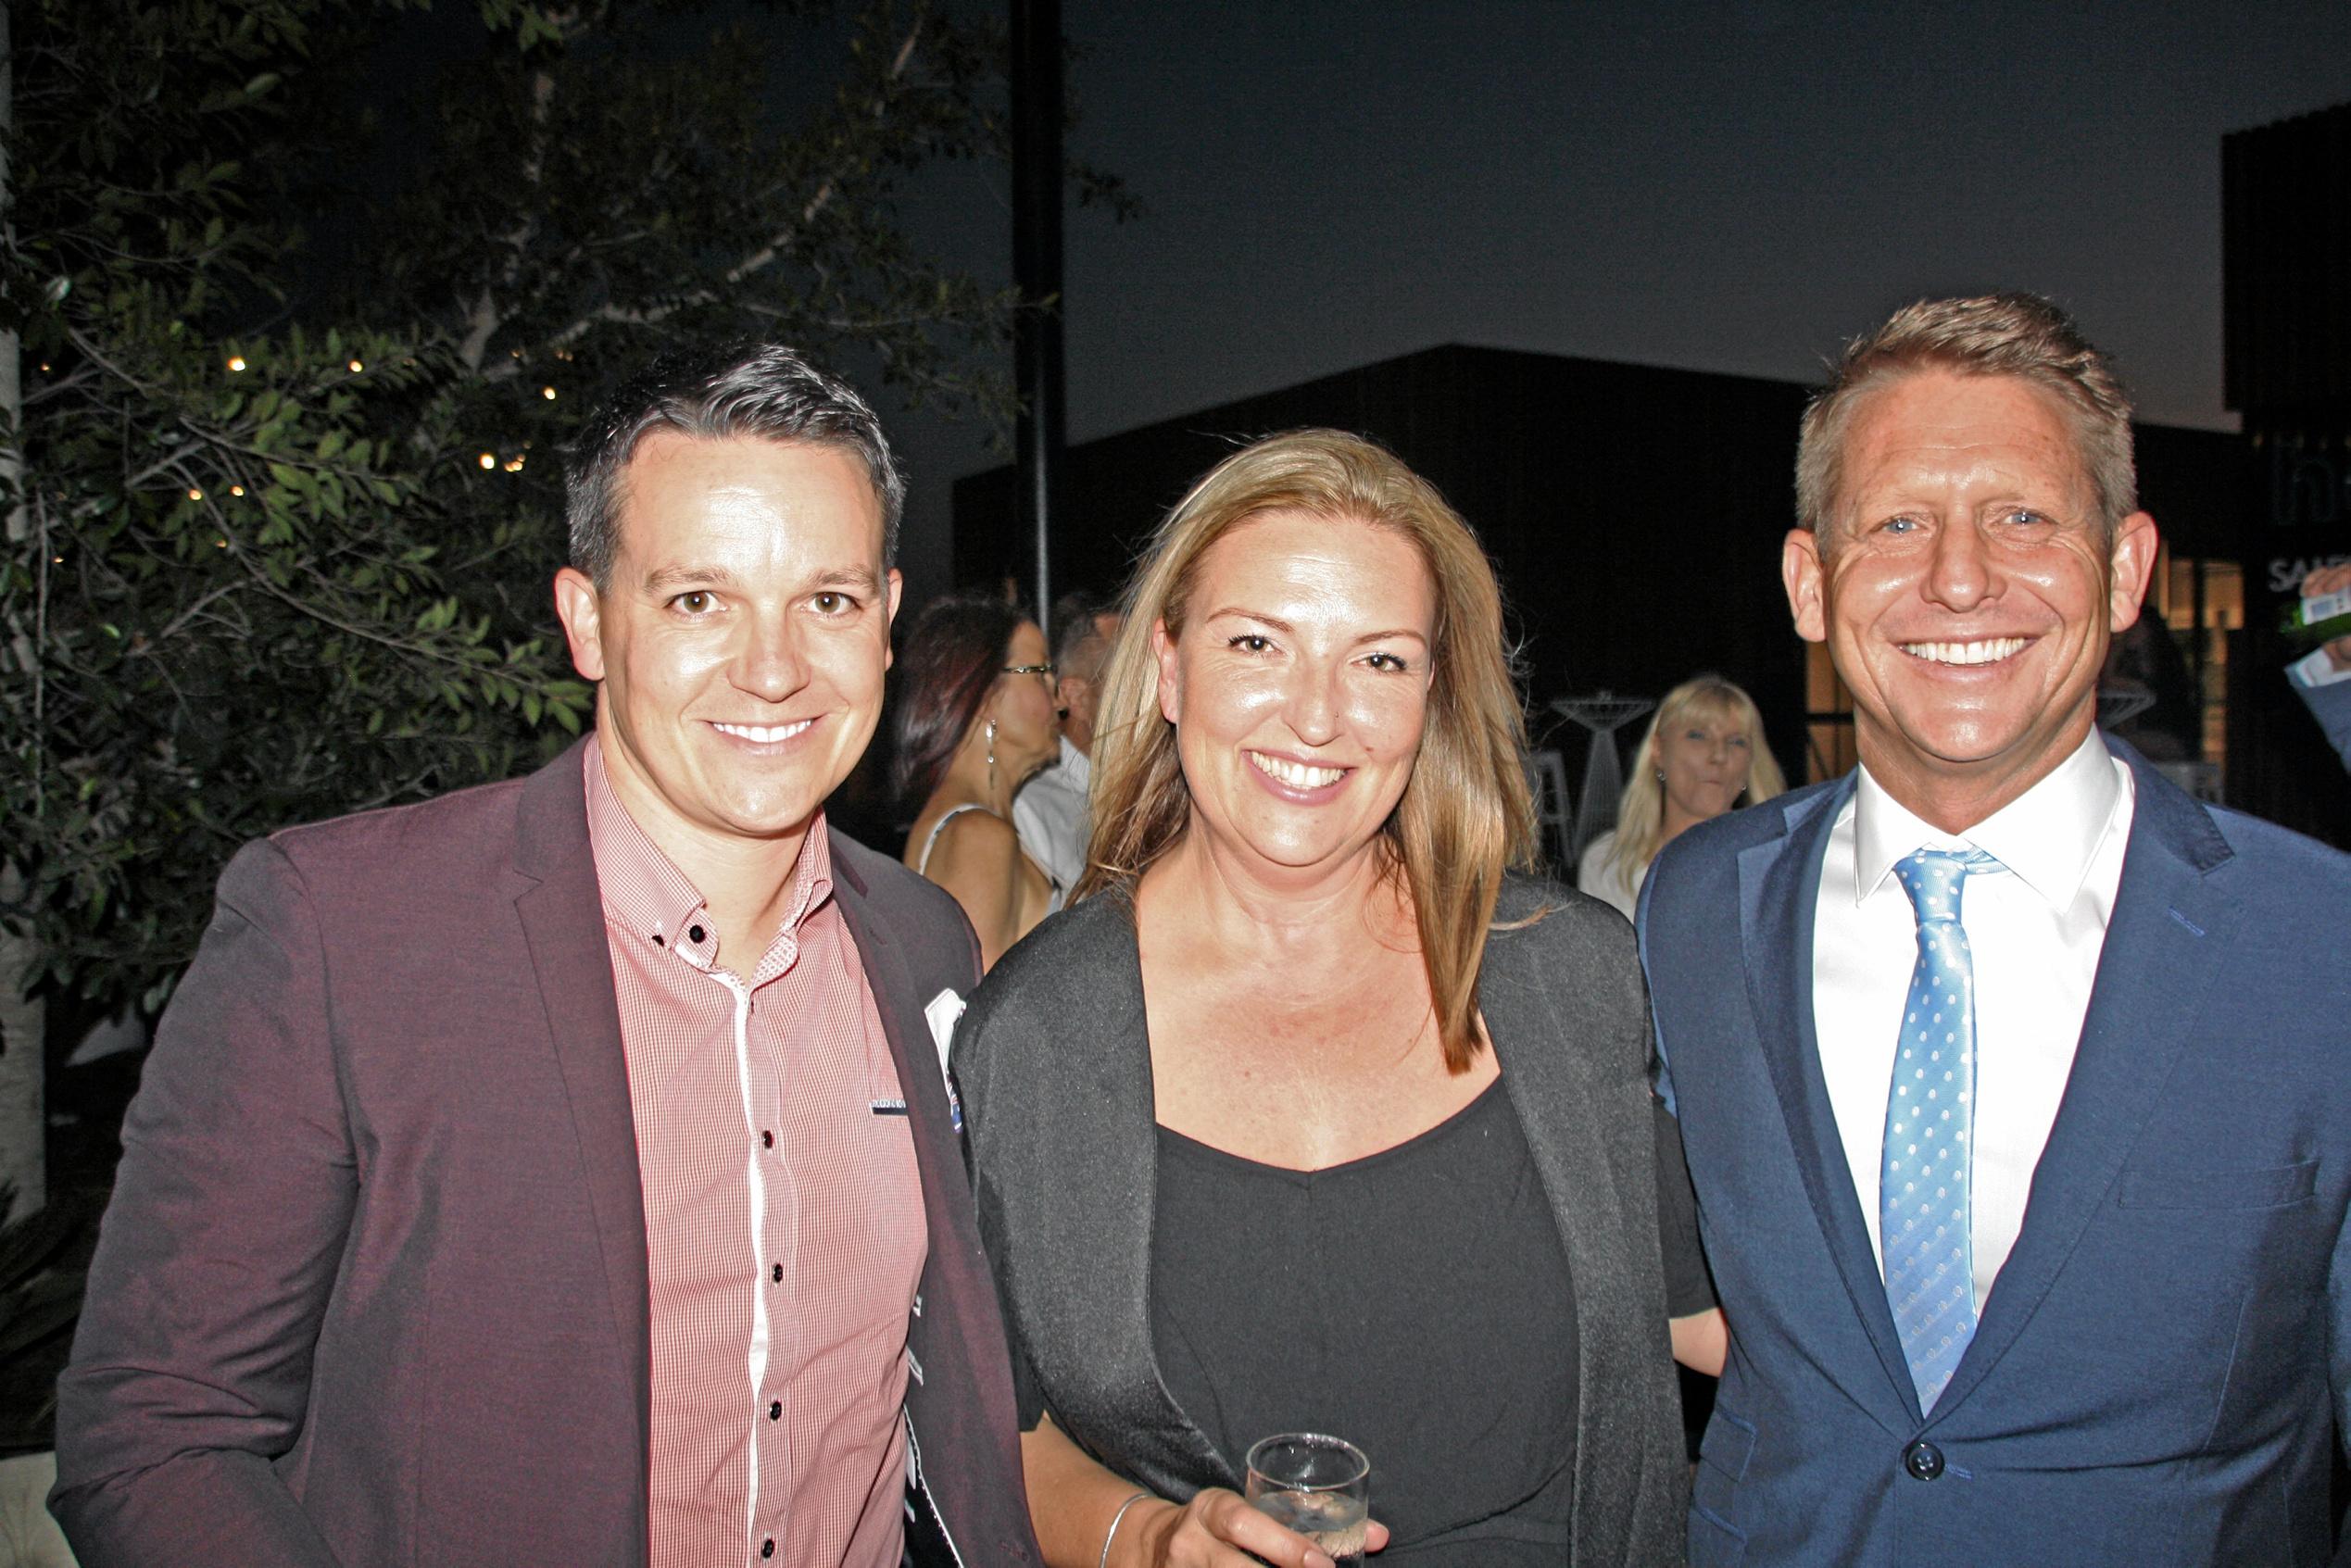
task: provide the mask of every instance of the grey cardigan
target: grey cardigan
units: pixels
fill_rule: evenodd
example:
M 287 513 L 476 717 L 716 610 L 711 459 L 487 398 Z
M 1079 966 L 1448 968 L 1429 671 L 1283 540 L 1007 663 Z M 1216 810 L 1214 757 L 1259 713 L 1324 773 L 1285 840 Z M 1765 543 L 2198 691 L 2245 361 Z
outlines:
M 1009 1323 L 1025 1348 L 1056 1423 L 1109 1468 L 1178 1501 L 1206 1485 L 1238 1486 L 1226 1460 L 1169 1395 L 1156 1364 L 1148 1303 L 1156 1167 L 1152 1082 L 1138 951 L 1127 898 L 1100 895 L 1048 921 L 1003 959 L 976 992 L 954 1042 L 953 1069 L 964 1109 L 983 1243 L 994 1265 Z M 1630 928 L 1604 905 L 1549 884 L 1514 878 L 1504 886 L 1477 996 L 1509 1098 L 1554 1211 L 1574 1285 L 1580 1384 L 1571 1563 L 1590 1568 L 1682 1562 L 1687 1469 L 1669 1347 L 1656 1207 L 1648 1012 Z

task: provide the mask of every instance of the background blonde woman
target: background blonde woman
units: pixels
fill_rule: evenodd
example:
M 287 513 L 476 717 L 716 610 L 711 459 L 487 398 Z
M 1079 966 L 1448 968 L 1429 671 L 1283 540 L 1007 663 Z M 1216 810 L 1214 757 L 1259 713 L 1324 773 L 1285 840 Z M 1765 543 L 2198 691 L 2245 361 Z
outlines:
M 1277 1431 L 1335 1432 L 1369 1452 L 1382 1562 L 1425 1568 L 1679 1563 L 1685 1474 L 1668 1340 L 1712 1371 L 1723 1354 L 1673 1127 L 1649 1091 L 1646 1004 L 1630 934 L 1615 917 L 1526 873 L 1535 841 L 1496 583 L 1475 536 L 1430 486 L 1380 447 L 1339 433 L 1308 430 L 1263 441 L 1219 464 L 1165 521 L 1135 583 L 1098 714 L 1093 838 L 1077 903 L 1034 932 L 977 992 L 954 1045 L 984 1234 L 1014 1336 L 1028 1503 L 1050 1566 L 1306 1567 L 1310 1547 L 1237 1496 L 1247 1447 Z
M 1616 828 L 1595 838 L 1579 860 L 1578 887 L 1633 917 L 1641 883 L 1659 848 L 1686 829 L 1742 804 L 1758 803 L 1785 791 L 1785 779 L 1766 743 L 1759 712 L 1744 690 L 1718 675 L 1704 672 L 1675 687 L 1660 702 L 1635 754 L 1636 766 L 1620 797 Z

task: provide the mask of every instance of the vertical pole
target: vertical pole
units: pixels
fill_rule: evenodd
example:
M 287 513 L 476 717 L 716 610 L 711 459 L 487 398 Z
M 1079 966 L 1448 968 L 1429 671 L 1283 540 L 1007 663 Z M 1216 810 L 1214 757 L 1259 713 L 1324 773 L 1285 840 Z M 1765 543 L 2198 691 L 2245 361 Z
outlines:
M 0 930 L 0 1185 L 11 1197 L 0 1209 L 0 1221 L 22 1217 L 43 1207 L 46 1197 L 44 1065 L 44 1004 L 27 996 L 25 984 L 36 956 L 31 942 L 20 934 Z M 0 489 L 10 498 L 4 531 L 8 550 L 29 554 L 36 548 L 30 510 L 17 496 L 22 478 L 20 343 L 15 331 L 0 331 Z M 0 6 L 0 133 L 13 132 L 13 51 L 8 11 Z M 42 656 L 19 621 L 7 626 L 6 655 L 19 663 L 29 683 L 36 678 L 36 660 Z M 0 895 L 13 899 L 20 893 L 21 874 L 16 864 L 0 864 Z M 5 143 L 0 141 L 0 195 L 7 191 L 10 171 Z
M 1050 637 L 1050 541 L 1065 433 L 1062 321 L 1062 49 L 1059 0 L 1012 0 L 1011 46 L 1014 275 L 1022 304 L 1015 324 L 1016 390 L 1022 406 L 1016 433 L 1018 515 L 1034 548 L 1035 614 Z

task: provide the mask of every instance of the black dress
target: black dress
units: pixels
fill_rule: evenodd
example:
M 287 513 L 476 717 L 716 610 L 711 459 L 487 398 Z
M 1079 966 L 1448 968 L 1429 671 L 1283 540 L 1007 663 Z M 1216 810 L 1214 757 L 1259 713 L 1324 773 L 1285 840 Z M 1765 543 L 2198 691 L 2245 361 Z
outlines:
M 1152 1336 L 1170 1394 L 1240 1473 L 1249 1445 L 1272 1433 L 1308 1429 L 1350 1437 L 1371 1458 L 1373 1512 L 1393 1534 L 1378 1562 L 1417 1568 L 1525 1568 L 1565 1562 L 1571 1537 L 1578 1387 L 1573 1288 L 1556 1223 L 1500 1081 L 1453 1117 L 1403 1144 L 1341 1165 L 1306 1173 L 1255 1163 L 1161 1128 L 1151 1291 Z M 1671 1311 L 1678 1314 L 1711 1305 L 1684 1178 L 1661 1167 L 1660 1183 Z M 1214 1270 L 1161 1261 L 1221 1257 Z

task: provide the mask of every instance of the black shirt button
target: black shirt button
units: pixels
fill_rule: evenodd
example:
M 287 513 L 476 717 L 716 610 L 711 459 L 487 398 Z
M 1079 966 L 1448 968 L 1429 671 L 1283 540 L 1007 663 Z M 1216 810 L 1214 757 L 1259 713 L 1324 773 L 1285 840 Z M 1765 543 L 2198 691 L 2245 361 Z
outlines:
M 690 941 L 699 944 L 705 939 L 705 930 L 701 925 L 696 924 L 689 927 L 688 934 Z
M 774 1543 L 772 1537 L 763 1540 L 761 1550 L 761 1555 L 763 1559 L 773 1557 L 774 1550 Z
M 1903 1462 L 1907 1474 L 1921 1481 L 1933 1481 L 1943 1474 L 1945 1467 L 1944 1456 L 1935 1445 L 1921 1439 L 1912 1443 L 1904 1450 Z
M 772 1401 L 768 1408 L 768 1418 L 772 1421 L 779 1420 L 782 1412 L 782 1407 L 780 1401 Z
M 772 1283 L 781 1284 L 784 1276 L 784 1272 L 779 1261 L 772 1266 Z
M 763 1130 L 761 1135 L 761 1148 L 772 1148 L 774 1141 L 772 1131 Z
M 666 946 L 664 937 L 657 932 L 651 938 L 652 943 L 658 947 L 662 947 Z

